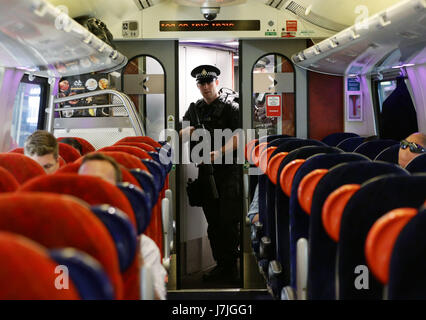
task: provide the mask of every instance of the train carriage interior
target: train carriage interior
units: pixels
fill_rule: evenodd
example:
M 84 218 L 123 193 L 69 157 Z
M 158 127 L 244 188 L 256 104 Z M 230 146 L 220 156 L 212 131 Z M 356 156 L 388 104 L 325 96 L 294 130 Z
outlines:
M 426 0 L 103 0 L 0 0 L 0 300 L 321 300 L 389 300 L 426 299 L 426 239 L 423 227 L 426 205 Z M 188 181 L 202 181 L 202 168 L 211 168 L 207 181 L 220 191 L 214 198 L 215 207 L 207 215 L 205 195 L 202 205 L 190 203 Z M 29 141 L 39 132 L 53 136 L 55 172 L 43 161 L 53 150 L 34 155 Z M 233 162 L 211 165 L 194 161 L 194 150 L 201 151 L 214 128 L 215 135 L 207 146 Z M 184 140 L 191 108 L 204 105 L 213 108 Z M 227 273 L 219 253 L 227 252 L 234 246 L 233 274 Z M 108 170 L 100 165 L 109 165 L 112 181 L 107 182 L 96 170 Z M 232 128 L 216 146 L 216 129 Z M 217 174 L 226 168 L 235 168 L 235 179 Z M 218 110 L 220 126 L 208 129 Z M 197 66 L 205 66 L 201 73 L 192 72 Z M 199 192 L 206 194 L 208 188 L 201 184 Z M 193 134 L 205 126 L 202 136 Z M 205 98 L 213 92 L 216 101 Z M 220 118 L 232 113 L 232 120 Z

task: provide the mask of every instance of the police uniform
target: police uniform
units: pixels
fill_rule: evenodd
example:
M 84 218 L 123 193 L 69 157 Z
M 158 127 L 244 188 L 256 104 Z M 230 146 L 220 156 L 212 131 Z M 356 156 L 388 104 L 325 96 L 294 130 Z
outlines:
M 203 204 L 202 206 L 208 225 L 207 231 L 214 259 L 215 259 L 219 268 L 219 273 L 223 271 L 229 275 L 231 273 L 236 274 L 236 265 L 238 256 L 239 232 L 238 225 L 242 211 L 241 190 L 241 184 L 242 173 L 241 166 L 236 164 L 236 152 L 234 151 L 234 160 L 232 164 L 213 164 L 213 174 L 219 197 L 215 200 L 210 194 L 203 198 Z M 225 101 L 219 97 L 210 104 L 207 104 L 204 99 L 200 99 L 196 103 L 191 105 L 183 118 L 184 121 L 189 121 L 191 126 L 196 126 L 198 122 L 190 108 L 195 108 L 197 114 L 200 121 L 209 132 L 212 138 L 211 145 L 214 149 L 214 129 L 230 129 L 233 131 L 240 128 L 239 106 L 235 103 Z M 211 82 L 221 73 L 215 66 L 203 65 L 194 69 L 191 74 L 196 79 L 198 83 Z M 199 179 L 202 180 L 204 164 L 199 167 Z M 207 190 L 208 195 L 209 185 L 203 183 L 203 191 Z M 224 146 L 227 141 L 222 141 L 220 145 Z M 223 156 L 222 163 L 224 163 L 225 158 Z

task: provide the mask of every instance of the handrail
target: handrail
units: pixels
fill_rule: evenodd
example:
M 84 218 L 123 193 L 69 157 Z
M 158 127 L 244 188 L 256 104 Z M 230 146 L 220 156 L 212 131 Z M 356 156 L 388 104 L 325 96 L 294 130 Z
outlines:
M 120 100 L 121 104 L 115 104 L 110 106 L 115 107 L 123 107 L 125 108 L 133 128 L 137 136 L 141 136 L 145 135 L 144 129 L 136 111 L 133 103 L 129 97 L 123 93 L 116 90 L 110 89 L 100 90 L 91 92 L 78 94 L 70 96 L 59 98 L 54 98 L 47 111 L 49 113 L 48 120 L 48 131 L 53 133 L 54 112 L 66 110 L 66 111 L 86 109 L 101 108 L 106 106 L 86 106 L 59 108 L 54 108 L 55 104 L 87 98 L 102 95 L 110 94 L 116 97 Z

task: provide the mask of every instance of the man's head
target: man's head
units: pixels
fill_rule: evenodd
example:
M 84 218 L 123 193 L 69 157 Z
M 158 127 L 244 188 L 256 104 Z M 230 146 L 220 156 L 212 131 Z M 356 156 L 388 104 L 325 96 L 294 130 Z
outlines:
M 82 146 L 78 140 L 74 138 L 68 137 L 61 139 L 60 142 L 63 143 L 67 144 L 71 146 L 75 149 L 81 154 L 82 154 Z
M 58 153 L 58 144 L 56 138 L 50 133 L 46 131 L 38 130 L 29 136 L 26 140 L 24 146 L 24 154 L 39 163 L 43 167 L 47 174 L 53 173 L 59 168 Z
M 409 136 L 405 139 L 401 141 L 400 146 L 398 157 L 398 162 L 401 167 L 405 168 L 412 159 L 425 152 L 426 148 L 426 134 L 421 133 L 417 132 L 419 133 L 414 133 Z
M 94 153 L 85 155 L 79 169 L 78 173 L 84 175 L 88 175 L 95 176 L 99 177 L 112 184 L 116 184 L 122 181 L 122 176 L 120 168 L 117 162 L 112 158 L 101 153 Z
M 202 65 L 193 69 L 191 73 L 192 77 L 196 78 L 197 86 L 205 101 L 209 103 L 213 102 L 218 96 L 217 87 L 219 83 L 217 78 L 220 74 L 220 70 L 214 66 L 208 65 Z

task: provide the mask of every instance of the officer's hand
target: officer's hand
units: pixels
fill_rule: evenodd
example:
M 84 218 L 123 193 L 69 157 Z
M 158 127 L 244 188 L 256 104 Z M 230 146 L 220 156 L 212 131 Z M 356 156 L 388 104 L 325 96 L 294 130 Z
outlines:
M 220 152 L 218 151 L 213 151 L 209 153 L 211 154 L 210 155 L 211 163 L 213 164 L 217 158 L 218 159 L 220 156 Z

